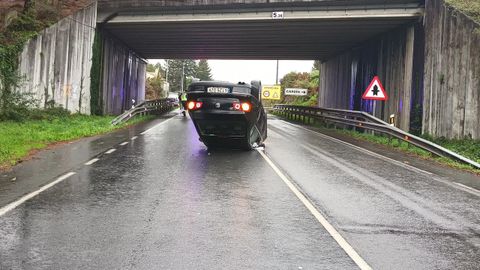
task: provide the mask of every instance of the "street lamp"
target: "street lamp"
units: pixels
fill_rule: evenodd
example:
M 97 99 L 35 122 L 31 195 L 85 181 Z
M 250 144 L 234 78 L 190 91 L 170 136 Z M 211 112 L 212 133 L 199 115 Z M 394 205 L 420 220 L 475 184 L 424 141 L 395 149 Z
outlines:
M 279 77 L 279 60 L 277 60 L 276 65 L 276 83 L 278 86 L 279 79 L 278 81 Z

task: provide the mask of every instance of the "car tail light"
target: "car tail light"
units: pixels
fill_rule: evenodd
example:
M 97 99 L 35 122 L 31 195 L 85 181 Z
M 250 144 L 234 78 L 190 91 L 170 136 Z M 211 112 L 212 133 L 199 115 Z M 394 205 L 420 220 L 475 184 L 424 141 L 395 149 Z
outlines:
M 251 105 L 249 103 L 245 102 L 241 104 L 241 107 L 242 111 L 246 112 L 250 112 L 251 110 Z
M 189 101 L 187 104 L 188 111 L 189 110 L 197 110 L 201 108 L 202 108 L 203 104 L 203 102 L 195 101 Z
M 234 104 L 233 102 L 233 106 L 232 104 L 234 110 L 239 110 L 240 112 L 240 110 L 244 112 L 249 112 L 251 111 L 251 107 L 250 103 L 246 102 L 241 103 L 235 102 Z

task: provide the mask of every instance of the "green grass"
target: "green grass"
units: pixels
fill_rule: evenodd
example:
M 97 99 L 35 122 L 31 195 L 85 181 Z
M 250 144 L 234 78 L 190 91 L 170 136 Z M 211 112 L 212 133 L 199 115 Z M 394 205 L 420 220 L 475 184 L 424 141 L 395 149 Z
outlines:
M 473 19 L 478 22 L 480 22 L 480 1 L 478 0 L 446 0 L 446 3 L 451 6 L 463 12 L 467 15 L 471 17 Z
M 396 149 L 416 156 L 421 158 L 434 160 L 444 165 L 464 170 L 478 174 L 480 174 L 480 170 L 473 168 L 469 165 L 457 162 L 457 161 L 446 158 L 435 156 L 429 152 L 413 145 L 411 145 L 404 141 L 394 138 L 391 139 L 386 136 L 379 134 L 366 133 L 354 131 L 355 130 L 329 128 L 321 124 L 313 124 L 313 119 L 307 119 L 307 121 L 310 125 L 322 130 L 334 131 L 339 134 L 349 136 L 353 138 L 387 146 L 393 149 Z M 480 140 L 464 139 L 466 140 L 450 140 L 442 138 L 433 139 L 429 136 L 425 136 L 424 138 L 429 140 L 450 150 L 477 162 L 480 163 Z M 275 113 L 272 114 L 283 117 Z
M 0 167 L 8 167 L 13 165 L 23 158 L 29 155 L 32 150 L 42 149 L 53 143 L 73 140 L 81 138 L 109 132 L 130 125 L 144 121 L 151 118 L 150 116 L 142 117 L 137 117 L 128 122 L 113 127 L 110 123 L 114 117 L 108 116 L 96 116 L 72 115 L 64 117 L 57 117 L 50 120 L 30 120 L 22 122 L 5 121 L 0 123 Z
M 407 152 L 426 158 L 432 157 L 431 153 L 408 143 L 402 140 L 394 138 L 391 139 L 386 136 L 380 135 L 375 135 L 368 133 L 363 133 L 351 130 L 337 129 L 336 132 L 342 134 L 347 135 L 353 137 L 357 139 L 364 140 L 375 143 L 384 145 Z
M 429 140 L 446 148 L 452 151 L 460 154 L 470 159 L 480 163 L 480 140 L 476 140 L 468 139 L 461 140 L 453 139 L 451 140 L 443 138 L 432 138 L 429 136 L 425 136 L 424 138 Z

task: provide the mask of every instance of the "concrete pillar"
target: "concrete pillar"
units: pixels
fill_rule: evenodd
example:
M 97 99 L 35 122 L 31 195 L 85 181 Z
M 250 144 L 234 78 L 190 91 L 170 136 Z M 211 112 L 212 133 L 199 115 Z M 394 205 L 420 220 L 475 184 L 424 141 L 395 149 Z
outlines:
M 402 107 L 400 113 L 401 114 L 399 126 L 402 130 L 409 131 L 410 125 L 411 101 L 412 93 L 412 89 L 413 81 L 412 83 L 413 73 L 414 51 L 414 40 L 415 30 L 414 26 L 410 26 L 406 31 L 405 54 L 404 69 L 403 88 Z

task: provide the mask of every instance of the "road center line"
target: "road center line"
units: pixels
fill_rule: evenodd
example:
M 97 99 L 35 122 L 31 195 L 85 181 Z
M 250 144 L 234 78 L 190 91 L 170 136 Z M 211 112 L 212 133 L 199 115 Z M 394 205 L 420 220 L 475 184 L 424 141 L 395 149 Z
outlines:
M 100 160 L 98 158 L 94 158 L 89 161 L 84 164 L 88 166 L 94 164 L 96 162 Z
M 131 141 L 132 139 L 132 141 L 137 139 L 139 137 L 135 136 L 130 139 Z
M 105 152 L 105 154 L 111 154 L 117 150 L 113 148 Z
M 130 142 L 126 141 L 119 144 L 122 146 L 124 146 L 128 144 Z
M 0 209 L 0 217 L 4 215 L 30 199 L 36 196 L 42 192 L 61 182 L 70 177 L 76 174 L 75 172 L 69 172 L 59 177 L 54 181 L 48 184 L 41 187 L 41 188 L 22 197 L 16 201 L 9 204 L 1 208 Z
M 315 207 L 306 196 L 301 193 L 298 189 L 282 172 L 265 153 L 261 150 L 257 150 L 270 166 L 283 181 L 297 197 L 334 239 L 339 245 L 356 264 L 360 269 L 364 270 L 368 270 L 372 269 L 368 264 L 353 248 L 340 234 L 326 219 Z

